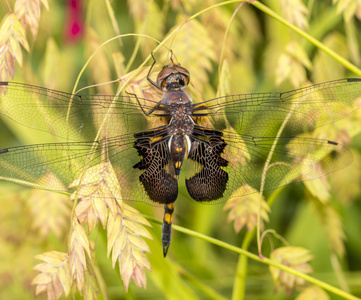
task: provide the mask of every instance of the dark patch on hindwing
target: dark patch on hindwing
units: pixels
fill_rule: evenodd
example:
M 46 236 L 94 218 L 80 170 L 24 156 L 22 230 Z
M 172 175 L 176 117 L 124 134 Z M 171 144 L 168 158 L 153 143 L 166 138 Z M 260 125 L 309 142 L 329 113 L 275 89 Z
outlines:
M 152 144 L 150 139 L 142 139 L 136 141 L 134 147 L 142 158 L 133 168 L 146 171 L 138 177 L 143 186 L 147 194 L 152 201 L 163 204 L 175 202 L 178 194 L 178 184 L 176 179 L 165 170 L 165 166 L 169 163 L 170 159 L 169 151 L 167 145 L 169 138 Z
M 206 141 L 192 137 L 191 139 L 192 145 L 189 153 L 188 158 L 196 162 L 202 166 L 201 170 L 192 177 L 186 180 L 186 186 L 189 194 L 194 200 L 202 202 L 203 201 L 213 201 L 222 198 L 228 182 L 228 173 L 220 167 L 225 167 L 228 165 L 228 161 L 221 157 L 221 155 L 227 145 L 221 137 L 210 137 L 208 141 Z

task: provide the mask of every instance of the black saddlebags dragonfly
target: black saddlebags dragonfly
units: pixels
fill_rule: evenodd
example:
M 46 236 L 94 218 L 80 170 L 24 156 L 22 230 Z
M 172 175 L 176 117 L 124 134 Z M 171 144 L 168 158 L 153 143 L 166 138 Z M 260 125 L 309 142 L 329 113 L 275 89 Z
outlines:
M 84 171 L 105 162 L 110 162 L 116 174 L 116 181 L 110 185 L 120 184 L 122 200 L 140 201 L 165 205 L 162 239 L 164 257 L 169 249 L 174 204 L 178 195 L 178 181 L 184 182 L 190 197 L 198 202 L 212 203 L 252 193 L 263 185 L 263 190 L 276 189 L 292 181 L 311 180 L 340 169 L 351 163 L 353 155 L 341 142 L 311 137 L 315 129 L 345 117 L 361 107 L 361 79 L 345 79 L 328 82 L 286 92 L 242 94 L 221 97 L 194 104 L 184 90 L 190 81 L 190 74 L 186 69 L 172 62 L 159 72 L 156 83 L 147 76 L 148 81 L 163 93 L 163 97 L 158 101 L 140 98 L 132 94 L 120 96 L 108 95 L 76 95 L 25 84 L 10 82 L 0 82 L 0 114 L 28 127 L 48 132 L 63 141 L 57 143 L 37 144 L 0 149 L 0 179 L 16 179 L 21 183 L 33 182 L 40 188 L 69 193 L 73 193 L 76 188 L 72 184 Z

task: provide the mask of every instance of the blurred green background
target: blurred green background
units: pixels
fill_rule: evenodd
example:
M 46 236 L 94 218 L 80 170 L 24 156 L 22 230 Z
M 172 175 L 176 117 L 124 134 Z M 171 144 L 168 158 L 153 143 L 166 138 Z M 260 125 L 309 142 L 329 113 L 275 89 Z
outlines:
M 248 4 L 243 5 L 232 19 L 239 3 L 234 3 L 207 11 L 191 22 L 184 24 L 168 45 L 173 50 L 178 61 L 190 71 L 195 95 L 206 100 L 220 95 L 241 93 L 283 91 L 315 83 L 347 77 L 358 77 L 343 65 L 267 14 Z M 34 36 L 29 25 L 26 34 L 29 44 L 29 51 L 22 50 L 22 65 L 15 64 L 15 81 L 71 92 L 79 72 L 95 49 L 107 40 L 119 34 L 142 33 L 161 41 L 178 25 L 192 15 L 219 2 L 194 0 L 150 1 L 78 1 L 79 9 L 71 9 L 70 1 L 49 1 L 49 11 L 40 3 L 41 14 L 38 33 Z M 276 194 L 270 192 L 265 195 L 274 199 L 266 226 L 284 237 L 290 245 L 308 248 L 315 258 L 310 263 L 313 269 L 312 276 L 361 297 L 361 249 L 360 154 L 361 144 L 359 118 L 354 117 L 353 121 L 340 126 L 344 134 L 352 138 L 351 148 L 355 157 L 352 165 L 327 177 L 327 182 L 315 183 L 316 191 L 312 190 L 312 183 L 289 185 Z M 153 271 L 147 273 L 147 289 L 141 289 L 132 282 L 126 295 L 117 267 L 114 271 L 106 254 L 106 233 L 101 227 L 90 236 L 95 245 L 95 257 L 105 283 L 109 299 L 231 299 L 240 255 L 173 230 L 172 244 L 166 260 L 161 256 L 161 226 L 154 222 L 151 234 L 155 241 L 147 241 L 153 253 L 149 257 Z M 45 251 L 67 251 L 68 215 L 71 206 L 47 206 L 47 216 L 40 217 L 42 197 L 56 201 L 57 195 L 44 194 L 8 183 L 0 182 L 0 299 L 35 299 L 32 280 L 37 273 L 33 268 L 38 262 L 33 257 Z M 285 19 L 303 30 L 356 66 L 360 67 L 361 25 L 361 7 L 351 1 L 293 1 L 271 0 L 261 2 Z M 78 88 L 114 80 L 137 68 L 157 45 L 152 39 L 131 36 L 115 40 L 106 45 L 94 58 L 81 77 Z M 190 200 L 183 187 L 177 201 L 174 223 L 240 247 L 247 233 L 246 228 L 236 234 L 222 205 L 200 205 Z M 287 296 L 282 288 L 277 294 L 267 265 L 250 260 L 245 281 L 244 299 L 296 299 L 299 291 Z M 40 143 L 36 136 L 29 134 L 29 130 L 2 117 L 0 121 L 0 148 L 24 144 Z M 144 214 L 162 218 L 163 209 L 138 203 L 134 206 Z M 273 236 L 271 244 L 266 238 L 262 250 L 267 257 L 273 247 L 285 246 Z M 0 17 L 5 18 L 17 1 L 0 2 Z M 106 85 L 92 91 L 104 94 L 115 94 L 117 85 Z M 169 53 L 164 47 L 162 54 L 158 56 L 160 65 L 168 63 Z M 254 238 L 247 250 L 258 253 Z M 330 196 L 322 199 L 320 185 Z M 326 299 L 342 299 L 330 293 Z M 228 24 L 231 28 L 225 39 Z M 73 27 L 76 22 L 79 31 Z

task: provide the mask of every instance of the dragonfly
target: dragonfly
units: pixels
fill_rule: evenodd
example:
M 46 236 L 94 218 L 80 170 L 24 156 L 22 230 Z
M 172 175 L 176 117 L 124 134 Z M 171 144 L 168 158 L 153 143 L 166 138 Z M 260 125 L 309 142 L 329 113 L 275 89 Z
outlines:
M 40 188 L 71 194 L 80 186 L 72 183 L 85 172 L 104 162 L 110 163 L 116 175 L 107 179 L 109 186 L 120 185 L 123 201 L 139 201 L 164 206 L 162 235 L 163 255 L 166 256 L 170 245 L 172 220 L 180 182 L 185 185 L 190 198 L 201 203 L 218 203 L 234 197 L 240 197 L 260 190 L 261 186 L 263 191 L 274 190 L 293 181 L 312 180 L 345 167 L 351 163 L 353 158 L 349 149 L 338 140 L 314 138 L 313 134 L 316 129 L 346 117 L 361 106 L 361 79 L 351 78 L 327 82 L 285 92 L 255 93 L 222 96 L 205 101 L 193 102 L 186 89 L 190 82 L 190 71 L 172 61 L 159 72 L 155 82 L 151 78 L 151 71 L 156 63 L 155 58 L 147 76 L 148 83 L 163 94 L 160 99 L 144 99 L 135 94 L 113 95 L 94 95 L 72 94 L 16 82 L 0 82 L 0 115 L 36 130 L 52 133 L 58 142 L 18 146 L 0 149 L 0 178 L 26 184 L 31 182 Z

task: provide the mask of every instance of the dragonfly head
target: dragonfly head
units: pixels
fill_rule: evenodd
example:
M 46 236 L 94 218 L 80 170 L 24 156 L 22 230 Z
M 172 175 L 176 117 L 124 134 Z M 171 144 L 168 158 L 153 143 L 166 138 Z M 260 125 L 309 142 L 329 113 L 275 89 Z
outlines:
M 160 89 L 164 91 L 183 89 L 189 84 L 190 80 L 190 75 L 188 70 L 184 68 L 179 65 L 174 64 L 170 64 L 163 67 L 162 71 L 160 71 L 157 77 L 157 84 Z

